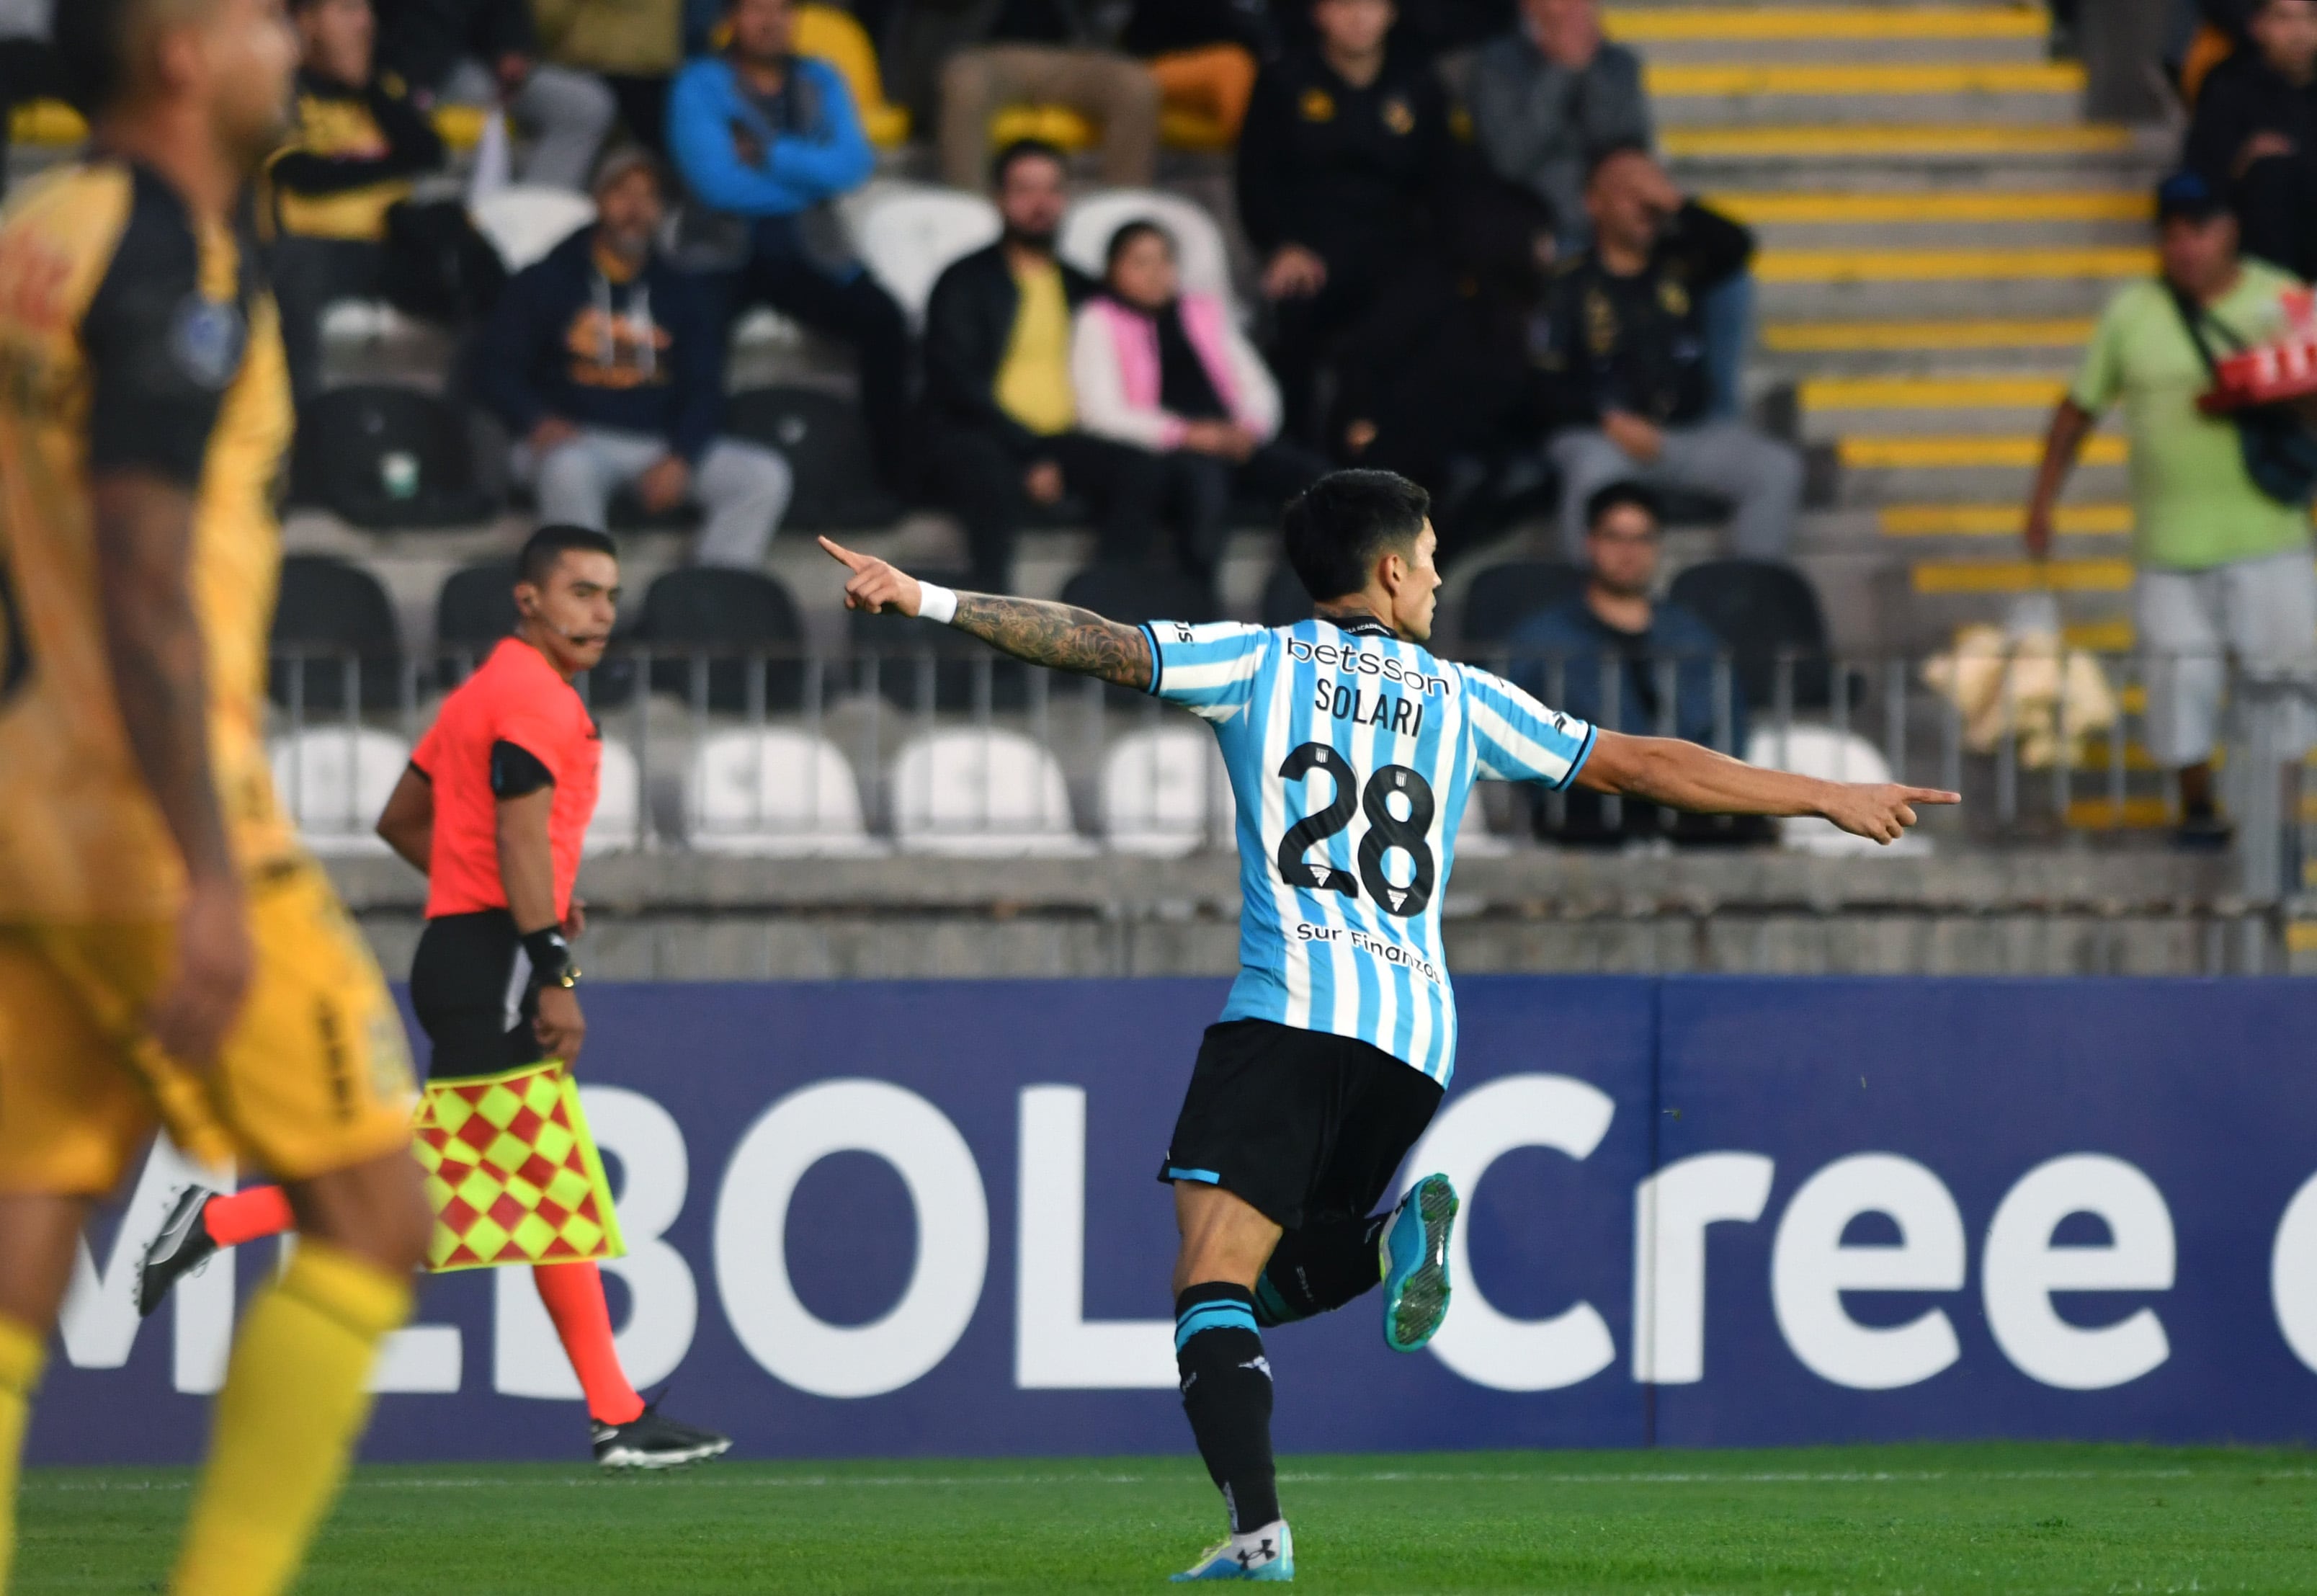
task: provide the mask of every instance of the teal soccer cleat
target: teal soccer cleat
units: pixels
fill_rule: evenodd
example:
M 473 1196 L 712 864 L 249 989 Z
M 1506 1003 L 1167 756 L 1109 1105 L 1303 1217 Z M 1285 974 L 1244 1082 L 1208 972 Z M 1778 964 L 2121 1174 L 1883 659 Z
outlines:
M 1416 1352 L 1428 1343 L 1444 1321 L 1451 1296 L 1449 1243 L 1461 1201 L 1445 1175 L 1431 1174 L 1414 1183 L 1385 1227 L 1379 1242 L 1384 1288 L 1383 1335 L 1388 1346 L 1398 1352 Z
M 1234 1536 L 1209 1549 L 1191 1570 L 1171 1576 L 1171 1583 L 1221 1581 L 1293 1582 L 1294 1573 L 1292 1536 L 1284 1520 L 1278 1520 L 1255 1532 Z

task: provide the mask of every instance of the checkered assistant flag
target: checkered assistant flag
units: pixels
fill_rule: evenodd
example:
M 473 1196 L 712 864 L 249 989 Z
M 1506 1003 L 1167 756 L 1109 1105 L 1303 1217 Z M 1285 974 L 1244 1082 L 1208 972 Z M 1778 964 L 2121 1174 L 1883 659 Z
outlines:
M 610 1260 L 626 1252 L 604 1169 L 582 1112 L 577 1089 L 560 1062 L 552 1060 L 496 1075 L 430 1082 L 420 1105 L 414 1147 L 436 1216 L 426 1267 L 435 1273 L 488 1267 Z

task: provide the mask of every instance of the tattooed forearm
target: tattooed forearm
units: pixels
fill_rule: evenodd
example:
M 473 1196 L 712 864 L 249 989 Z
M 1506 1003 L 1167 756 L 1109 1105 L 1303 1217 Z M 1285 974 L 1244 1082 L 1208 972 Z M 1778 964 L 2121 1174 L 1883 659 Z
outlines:
M 133 477 L 100 479 L 93 493 L 100 594 L 114 695 L 131 751 L 191 875 L 197 880 L 230 876 L 233 867 L 210 758 L 206 650 L 188 586 L 192 509 L 188 494 L 157 480 Z
M 1112 622 L 1087 610 L 1063 605 L 980 594 L 960 593 L 953 624 L 1016 659 L 1072 673 L 1092 676 L 1129 687 L 1148 688 L 1153 677 L 1149 640 L 1140 628 Z

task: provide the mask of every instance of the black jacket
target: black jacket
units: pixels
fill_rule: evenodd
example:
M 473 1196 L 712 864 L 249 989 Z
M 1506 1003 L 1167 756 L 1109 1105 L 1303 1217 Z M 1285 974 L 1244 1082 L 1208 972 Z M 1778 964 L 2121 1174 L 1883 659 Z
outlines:
M 1289 242 L 1312 249 L 1337 270 L 1380 265 L 1405 250 L 1427 219 L 1427 197 L 1442 179 L 1451 156 L 1444 93 L 1430 69 L 1393 58 L 1371 85 L 1358 89 L 1339 77 L 1313 48 L 1293 51 L 1264 67 L 1257 81 L 1238 149 L 1238 198 L 1242 223 L 1250 239 L 1266 256 Z
M 1693 202 L 1686 202 L 1661 237 L 1648 267 L 1629 277 L 1615 277 L 1602 267 L 1597 246 L 1562 263 L 1549 284 L 1532 344 L 1541 379 L 1540 408 L 1553 425 L 1594 426 L 1607 409 L 1627 411 L 1660 425 L 1683 425 L 1700 419 L 1707 408 L 1701 297 L 1744 268 L 1752 256 L 1753 237 L 1747 229 Z
M 998 406 L 995 386 L 1018 311 L 1020 293 L 1000 242 L 962 258 L 945 269 L 936 282 L 928 303 L 924 336 L 926 404 L 934 423 L 954 429 L 995 432 L 1025 457 L 1034 451 L 1037 437 Z M 1100 289 L 1097 282 L 1064 262 L 1059 264 L 1067 300 L 1073 312 Z
M 2249 139 L 2264 132 L 2279 133 L 2295 143 L 2298 158 L 2317 164 L 2317 84 L 2297 87 L 2275 70 L 2256 49 L 2240 49 L 2211 71 L 2201 88 L 2185 145 L 2184 164 L 2224 190 L 2242 175 L 2235 169 L 2239 156 Z
M 1266 59 L 1276 52 L 1276 31 L 1267 0 L 1136 0 L 1118 41 L 1123 52 L 1145 58 L 1219 44 L 1236 44 Z
M 318 196 L 349 193 L 441 169 L 446 158 L 444 144 L 429 119 L 419 113 L 396 80 L 374 77 L 367 86 L 354 87 L 301 70 L 297 80 L 299 119 L 289 145 L 267 166 L 268 182 L 276 193 Z M 342 131 L 362 132 L 360 118 L 342 114 L 344 107 L 354 106 L 388 146 L 383 154 L 341 154 L 333 146 L 333 134 Z M 336 117 L 309 118 L 309 102 L 340 112 Z
M 550 414 L 576 423 L 663 437 L 674 453 L 696 464 L 722 424 L 722 332 L 698 282 L 655 255 L 642 274 L 626 284 L 610 284 L 595 266 L 592 227 L 579 230 L 508 283 L 484 329 L 474 366 L 477 394 L 518 438 Z
M 537 57 L 539 47 L 527 0 L 375 0 L 379 68 L 398 74 L 422 96 L 438 91 L 459 60 L 475 56 L 489 67 L 508 53 Z

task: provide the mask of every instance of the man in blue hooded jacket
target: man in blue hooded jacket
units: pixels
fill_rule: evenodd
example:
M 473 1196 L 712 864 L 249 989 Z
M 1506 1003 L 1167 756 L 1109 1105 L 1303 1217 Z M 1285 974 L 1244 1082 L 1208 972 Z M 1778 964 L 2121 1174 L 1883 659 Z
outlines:
M 729 312 L 763 303 L 854 347 L 862 405 L 879 474 L 890 490 L 908 487 L 909 333 L 900 306 L 853 255 L 834 211 L 833 201 L 866 183 L 875 162 L 845 80 L 827 62 L 793 54 L 793 0 L 728 0 L 725 18 L 730 39 L 721 54 L 695 58 L 680 72 L 671 91 L 666 143 L 695 204 L 743 235 L 723 248 L 707 247 L 725 270 Z M 695 224 L 689 229 L 696 246 L 703 230 Z

